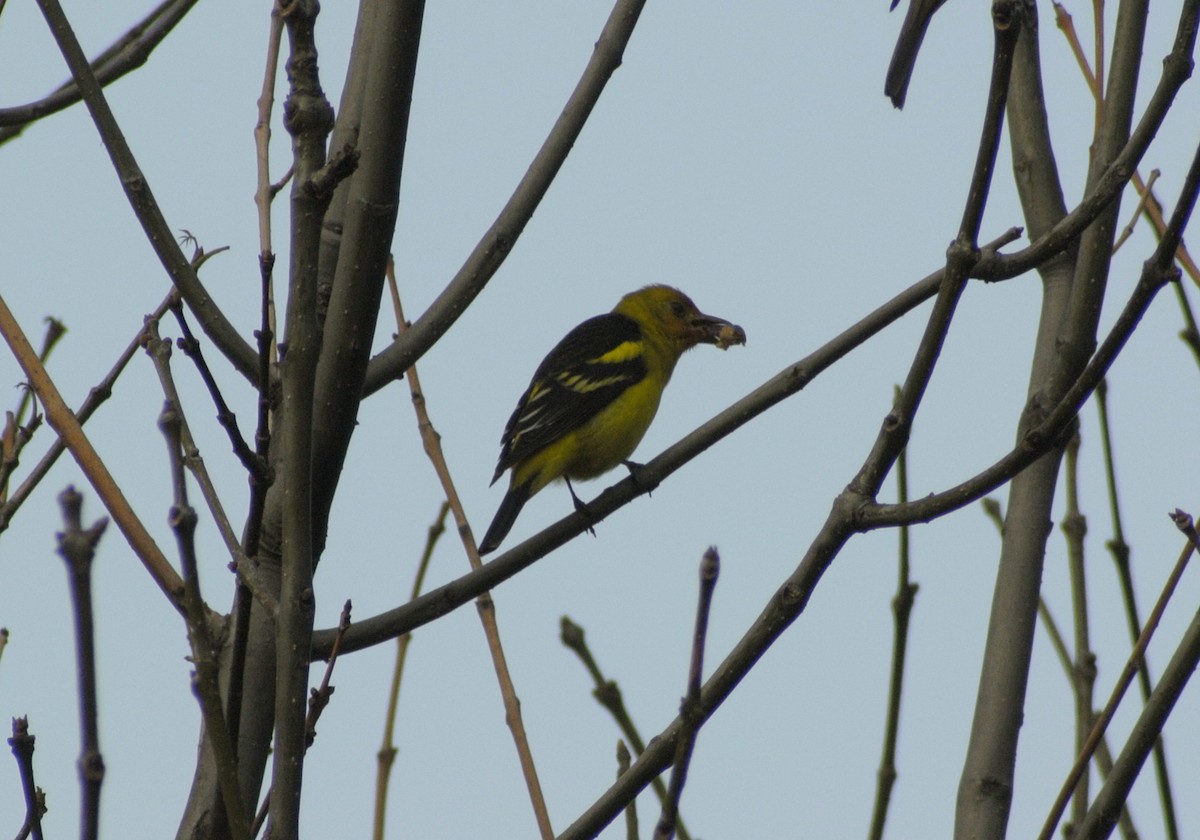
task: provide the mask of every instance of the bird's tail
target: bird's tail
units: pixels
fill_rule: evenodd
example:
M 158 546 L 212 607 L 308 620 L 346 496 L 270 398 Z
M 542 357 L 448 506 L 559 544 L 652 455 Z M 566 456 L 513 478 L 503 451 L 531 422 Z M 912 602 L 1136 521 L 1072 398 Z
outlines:
M 494 517 L 492 522 L 478 548 L 480 555 L 484 555 L 496 549 L 508 534 L 515 522 L 521 510 L 531 496 L 530 489 L 531 483 L 527 482 L 520 485 L 510 487 Z

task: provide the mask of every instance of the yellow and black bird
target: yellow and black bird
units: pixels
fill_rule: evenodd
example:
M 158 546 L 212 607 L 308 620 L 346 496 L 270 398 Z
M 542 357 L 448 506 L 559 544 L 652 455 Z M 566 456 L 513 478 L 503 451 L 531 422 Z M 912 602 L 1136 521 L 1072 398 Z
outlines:
M 501 452 L 492 483 L 511 469 L 510 486 L 480 546 L 481 555 L 494 550 L 507 535 L 527 500 L 555 479 L 565 479 L 577 510 L 586 513 L 586 508 L 575 494 L 569 480 L 594 478 L 623 463 L 633 466 L 628 460 L 655 416 L 662 394 L 682 353 L 700 343 L 716 344 L 721 349 L 746 342 L 745 331 L 727 321 L 701 313 L 689 297 L 675 288 L 654 284 L 624 296 L 610 313 L 589 319 L 572 330 L 542 361 L 508 422 L 501 440 Z

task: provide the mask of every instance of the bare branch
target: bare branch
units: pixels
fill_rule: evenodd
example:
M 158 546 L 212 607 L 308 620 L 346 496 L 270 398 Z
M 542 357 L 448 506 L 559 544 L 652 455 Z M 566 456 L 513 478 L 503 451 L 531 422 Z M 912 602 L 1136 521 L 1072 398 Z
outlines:
M 90 63 L 99 84 L 105 86 L 145 64 L 155 49 L 196 4 L 197 0 L 165 0 Z M 0 145 L 20 134 L 28 124 L 73 105 L 81 100 L 80 89 L 74 81 L 67 81 L 46 98 L 24 105 L 0 109 Z
M 646 0 L 617 0 L 581 78 L 546 140 L 502 211 L 449 284 L 406 334 L 370 361 L 363 389 L 369 395 L 397 378 L 447 331 L 486 285 L 510 252 L 574 145 L 610 77 L 621 64 L 623 54 Z
M 1114 686 L 1108 702 L 1096 721 L 1050 812 L 1039 836 L 1039 840 L 1050 840 L 1079 779 L 1086 770 L 1097 747 L 1144 658 L 1145 652 L 1194 550 L 1198 541 L 1195 527 L 1190 516 L 1177 509 L 1172 518 L 1188 540 L 1164 586 L 1140 636 Z M 1148 738 L 1131 736 L 1131 746 L 1135 741 L 1143 748 L 1135 765 L 1139 768 L 1156 740 L 1166 717 L 1160 704 L 1167 703 L 1167 713 L 1200 659 L 1200 614 L 1191 625 L 1184 642 L 1161 681 L 1153 715 L 1158 725 Z M 1126 797 L 1110 792 L 1102 807 L 1097 803 L 1089 808 L 1087 817 L 1076 826 L 1074 836 L 1084 838 L 1101 836 L 1092 833 L 1102 813 L 1111 814 L 1110 830 Z M 1121 771 L 1115 767 L 1104 788 L 1119 788 L 1123 779 L 1131 785 L 1129 759 L 1123 754 Z M 1181 675 L 1179 667 L 1181 661 L 1191 664 Z M 1151 710 L 1149 702 L 1143 713 L 1143 719 Z
M 36 840 L 43 840 L 41 819 L 45 812 L 44 797 L 34 781 L 33 754 L 36 739 L 29 731 L 27 717 L 19 717 L 12 720 L 12 735 L 8 742 L 16 759 L 26 803 L 25 823 L 23 829 Z
M 488 591 L 478 597 L 476 604 L 500 688 L 507 723 L 512 735 L 536 821 L 543 840 L 553 840 L 554 834 L 526 732 L 520 703 L 506 660 L 498 627 L 495 604 Z M 405 373 L 424 449 L 433 466 L 451 510 L 470 565 L 474 572 L 481 568 L 480 556 L 466 515 L 445 459 L 438 434 L 428 413 L 415 363 Z M 389 258 L 387 276 L 399 333 L 403 333 L 407 328 L 396 283 L 393 263 Z
M 703 659 L 706 642 L 709 612 L 719 572 L 719 556 L 714 546 L 705 552 L 700 565 L 700 583 L 686 695 L 681 705 L 680 718 L 683 724 L 676 742 L 674 759 L 668 792 L 654 834 L 655 840 L 671 840 L 675 835 L 679 802 L 681 797 L 696 738 L 705 718 L 701 709 L 701 684 L 703 673 Z
M 0 330 L 43 405 L 48 423 L 59 434 L 143 565 L 176 609 L 181 610 L 182 582 L 130 505 L 83 431 L 78 420 L 65 403 L 4 300 L 0 296 Z
M 251 346 L 242 339 L 202 285 L 193 266 L 181 251 L 114 117 L 102 90 L 74 34 L 58 0 L 39 0 L 40 7 L 81 91 L 130 204 L 159 260 L 189 306 L 196 314 L 206 332 L 234 367 L 250 381 L 254 381 L 256 356 Z
M 195 668 L 193 686 L 203 714 L 205 734 L 217 758 L 217 768 L 226 818 L 234 840 L 250 840 L 249 825 L 245 809 L 239 797 L 236 753 L 224 718 L 219 685 L 219 667 L 208 624 L 208 611 L 201 594 L 195 545 L 196 513 L 188 501 L 183 463 L 182 434 L 183 418 L 177 403 L 167 399 L 159 418 L 159 425 L 167 442 L 174 497 L 168 520 L 177 540 L 185 583 L 184 600 L 189 641 Z M 171 344 L 160 340 L 151 351 L 169 357 Z
M 86 529 L 82 525 L 82 496 L 69 486 L 59 497 L 65 525 L 64 531 L 58 534 L 59 552 L 67 564 L 75 621 L 82 745 L 78 765 L 81 787 L 81 840 L 98 840 L 100 792 L 105 770 L 99 745 L 94 620 L 91 585 L 91 571 L 96 547 L 107 526 L 107 519 L 102 518 Z

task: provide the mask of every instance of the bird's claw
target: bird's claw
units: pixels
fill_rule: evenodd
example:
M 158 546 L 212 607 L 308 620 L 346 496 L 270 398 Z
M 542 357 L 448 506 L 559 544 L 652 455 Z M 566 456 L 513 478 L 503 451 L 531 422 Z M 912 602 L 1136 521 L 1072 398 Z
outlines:
M 596 536 L 594 525 L 596 518 L 587 504 L 577 497 L 569 480 L 567 478 L 566 483 L 573 501 L 574 507 L 577 513 L 584 517 L 588 523 L 586 531 L 594 537 Z
M 643 464 L 629 460 L 623 460 L 621 463 L 629 470 L 630 476 L 635 486 L 644 491 L 650 497 L 655 486 L 644 482 L 641 478 L 641 474 L 644 468 Z

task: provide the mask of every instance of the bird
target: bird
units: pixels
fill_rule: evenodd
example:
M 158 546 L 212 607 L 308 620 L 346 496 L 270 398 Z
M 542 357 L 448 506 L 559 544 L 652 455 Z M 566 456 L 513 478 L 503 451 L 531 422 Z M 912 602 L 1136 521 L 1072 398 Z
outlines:
M 586 505 L 577 498 L 570 480 L 595 478 L 623 463 L 633 472 L 639 466 L 628 460 L 654 419 L 664 390 L 681 355 L 699 343 L 713 344 L 722 349 L 747 341 L 744 330 L 726 320 L 703 314 L 686 294 L 668 285 L 650 285 L 623 296 L 612 312 L 590 318 L 571 330 L 541 362 L 507 423 L 501 439 L 501 451 L 491 484 L 510 470 L 510 485 L 478 549 L 481 555 L 495 550 L 506 537 L 528 499 L 553 481 L 564 479 L 577 511 L 589 516 Z
M 902 109 L 904 105 L 908 88 L 921 44 L 933 15 L 947 0 L 909 0 L 909 4 L 888 69 L 885 82 L 885 93 L 891 100 L 895 108 Z M 894 10 L 900 0 L 892 0 L 889 11 Z

